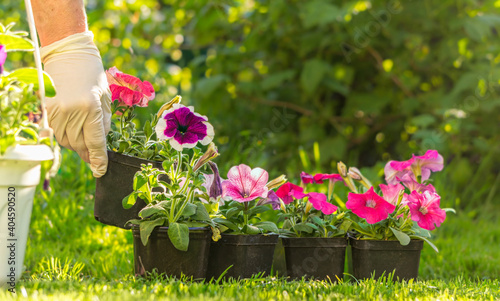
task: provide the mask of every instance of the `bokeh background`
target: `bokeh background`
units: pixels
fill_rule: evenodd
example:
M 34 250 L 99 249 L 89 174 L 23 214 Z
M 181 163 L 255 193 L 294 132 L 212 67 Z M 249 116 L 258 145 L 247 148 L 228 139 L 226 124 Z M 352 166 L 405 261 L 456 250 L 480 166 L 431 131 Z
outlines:
M 445 170 L 434 178 L 441 192 L 446 191 L 445 203 L 456 208 L 468 208 L 469 214 L 475 214 L 476 208 L 498 203 L 500 135 L 500 38 L 500 0 L 418 0 L 372 0 L 368 1 L 334 0 L 125 0 L 102 1 L 90 0 L 86 2 L 90 28 L 94 34 L 106 68 L 116 66 L 121 70 L 152 82 L 157 92 L 157 99 L 147 108 L 137 110 L 142 121 L 177 94 L 182 95 L 185 104 L 194 105 L 197 111 L 207 116 L 216 129 L 216 142 L 222 155 L 218 160 L 224 173 L 232 165 L 242 163 L 265 168 L 274 176 L 284 172 L 292 179 L 302 171 L 336 172 L 336 162 L 341 160 L 351 166 L 357 166 L 370 176 L 382 180 L 381 170 L 388 159 L 403 160 L 429 149 L 437 149 L 445 158 Z M 5 24 L 16 21 L 18 30 L 28 30 L 21 1 L 1 0 L 0 19 Z

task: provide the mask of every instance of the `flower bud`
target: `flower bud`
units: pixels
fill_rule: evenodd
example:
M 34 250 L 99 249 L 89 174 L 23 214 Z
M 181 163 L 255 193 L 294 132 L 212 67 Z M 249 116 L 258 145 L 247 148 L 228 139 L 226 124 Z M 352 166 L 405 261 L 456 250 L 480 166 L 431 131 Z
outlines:
M 312 208 L 313 207 L 312 203 L 308 201 L 305 208 L 305 212 L 306 214 L 309 213 L 309 212 Z
M 357 181 L 361 181 L 362 179 L 361 173 L 360 173 L 358 169 L 354 167 L 350 167 L 348 173 L 349 176 L 353 179 Z
M 346 177 L 347 177 L 347 170 L 346 166 L 343 162 L 339 161 L 337 164 L 337 168 L 339 173 L 343 178 Z
M 219 156 L 218 150 L 214 143 L 212 142 L 211 142 L 208 147 L 207 151 L 200 157 L 196 163 L 193 168 L 193 171 L 196 171 L 204 165 L 213 159 Z
M 276 188 L 277 188 L 287 182 L 287 179 L 285 175 L 282 175 L 267 183 L 266 185 L 269 190 Z
M 179 103 L 180 103 L 182 98 L 180 95 L 176 95 L 170 102 L 164 104 L 159 110 L 157 114 L 158 119 L 159 118 L 162 116 L 163 112 L 170 109 L 174 104 Z
M 222 195 L 222 187 L 221 180 L 217 165 L 213 162 L 208 162 L 208 163 L 213 172 L 213 181 L 209 189 L 209 197 L 215 199 Z

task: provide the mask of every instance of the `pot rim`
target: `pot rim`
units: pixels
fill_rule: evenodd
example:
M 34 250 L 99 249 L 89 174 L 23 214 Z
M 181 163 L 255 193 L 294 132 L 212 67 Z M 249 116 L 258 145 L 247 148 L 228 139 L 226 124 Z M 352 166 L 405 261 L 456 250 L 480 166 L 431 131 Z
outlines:
M 346 248 L 348 244 L 348 241 L 346 237 L 332 237 L 328 238 L 320 237 L 281 237 L 284 246 L 294 248 L 332 248 L 330 247 L 339 248 Z
M 411 239 L 409 244 L 405 246 L 400 244 L 399 240 L 361 240 L 350 237 L 349 242 L 351 247 L 355 249 L 366 250 L 381 250 L 379 251 L 385 250 L 389 251 L 394 250 L 415 251 L 419 251 L 423 249 L 423 245 L 424 241 L 417 239 Z
M 110 162 L 114 162 L 123 165 L 135 167 L 140 167 L 141 164 L 146 163 L 152 163 L 155 167 L 155 164 L 160 164 L 161 166 L 162 161 L 155 161 L 137 157 L 128 155 L 127 154 L 119 153 L 116 152 L 108 149 L 107 151 L 108 157 L 108 161 Z
M 206 231 L 211 230 L 209 226 L 205 227 L 189 227 L 189 231 Z M 153 231 L 168 231 L 169 227 L 167 226 L 162 226 L 158 227 L 159 226 L 155 227 Z M 134 231 L 139 231 L 139 225 L 133 224 L 132 223 L 131 230 Z

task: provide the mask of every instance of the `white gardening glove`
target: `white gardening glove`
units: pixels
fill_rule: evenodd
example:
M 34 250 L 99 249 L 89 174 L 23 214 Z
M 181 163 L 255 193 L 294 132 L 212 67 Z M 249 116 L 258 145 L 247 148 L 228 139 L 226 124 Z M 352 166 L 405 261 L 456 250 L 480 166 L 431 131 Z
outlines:
M 106 173 L 108 161 L 106 147 L 106 136 L 110 129 L 111 106 L 111 95 L 99 51 L 93 42 L 93 34 L 89 31 L 75 34 L 42 48 L 41 53 L 45 71 L 51 76 L 54 81 L 57 93 L 56 97 L 47 99 L 48 123 L 54 131 L 57 141 L 63 146 L 75 151 L 85 162 L 89 163 L 94 176 L 101 177 Z

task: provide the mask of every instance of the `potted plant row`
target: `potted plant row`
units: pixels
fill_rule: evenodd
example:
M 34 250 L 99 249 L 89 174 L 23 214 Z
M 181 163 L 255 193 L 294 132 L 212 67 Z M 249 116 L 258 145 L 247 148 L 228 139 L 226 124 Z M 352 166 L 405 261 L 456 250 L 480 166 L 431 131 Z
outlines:
M 26 37 L 28 33 L 12 31 L 13 24 L 6 26 L 0 24 L 0 226 L 0 236 L 4 245 L 0 250 L 0 257 L 4 259 L 0 265 L 0 285 L 7 284 L 9 288 L 15 288 L 15 283 L 22 274 L 34 194 L 37 186 L 40 182 L 48 183 L 48 175 L 54 175 L 57 170 L 59 161 L 58 148 L 51 140 L 50 136 L 42 137 L 38 134 L 42 127 L 38 124 L 41 118 L 40 102 L 35 93 L 39 88 L 37 77 L 37 69 L 31 68 L 22 68 L 10 71 L 3 69 L 9 53 L 17 51 L 34 51 L 33 43 Z M 55 96 L 55 89 L 49 76 L 45 74 L 45 84 L 47 96 Z
M 386 183 L 375 187 L 354 167 L 348 168 L 340 161 L 338 165 L 338 174 L 301 174 L 301 186 L 289 183 L 283 175 L 269 182 L 269 173 L 261 168 L 252 168 L 244 164 L 234 166 L 227 172 L 227 179 L 221 179 L 217 165 L 211 161 L 219 155 L 213 142 L 214 131 L 207 118 L 194 112 L 194 108 L 181 105 L 179 96 L 166 104 L 138 132 L 133 121 L 135 106 L 145 106 L 155 96 L 150 84 L 111 68 L 108 73 L 116 114 L 119 120 L 108 137 L 108 145 L 112 150 L 108 172 L 99 182 L 96 194 L 96 216 L 100 221 L 122 227 L 133 226 L 136 274 L 143 275 L 154 270 L 178 277 L 182 274 L 199 278 L 217 278 L 221 277 L 246 278 L 259 273 L 270 274 L 275 246 L 280 235 L 284 248 L 287 274 L 291 279 L 308 278 L 337 280 L 343 278 L 346 248 L 349 242 L 352 252 L 353 277 L 360 278 L 376 277 L 393 272 L 396 279 L 412 279 L 417 277 L 420 254 L 424 240 L 437 249 L 428 239 L 432 230 L 444 221 L 447 209 L 440 209 L 440 198 L 429 181 L 430 173 L 443 169 L 443 158 L 434 149 L 403 162 L 391 161 L 385 166 Z M 108 218 L 114 212 L 116 220 L 104 220 L 97 208 L 107 202 L 116 209 L 101 210 Z M 341 182 L 351 191 L 345 196 L 334 192 L 337 182 Z M 114 172 L 113 157 L 121 167 Z M 197 146 L 210 144 L 204 152 Z M 123 175 L 124 183 L 114 178 Z M 130 169 L 127 173 L 123 171 L 124 166 Z

